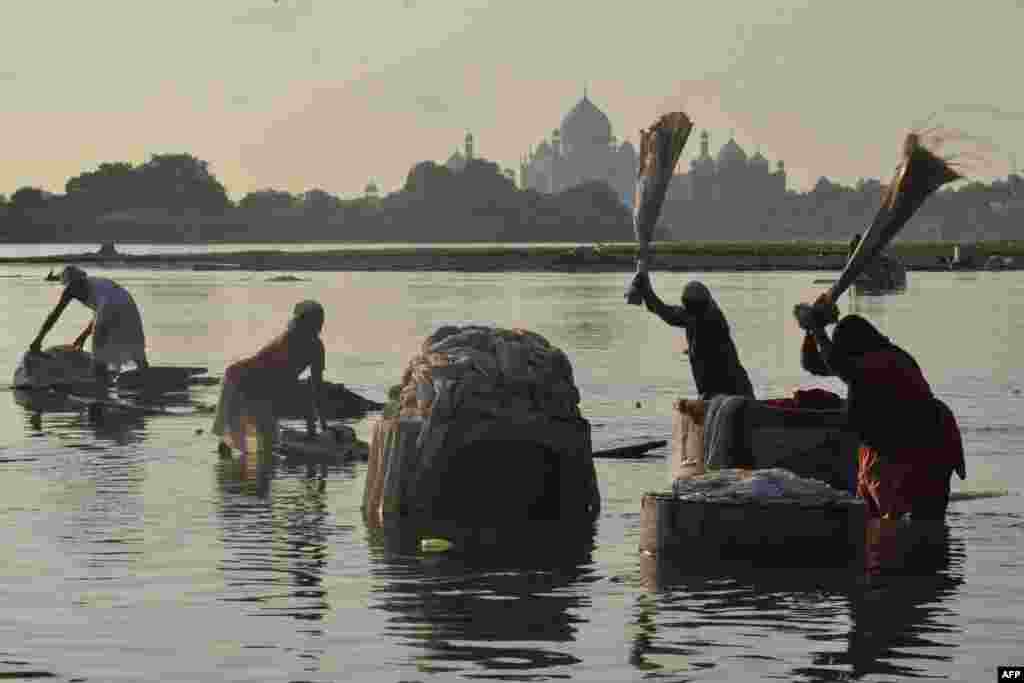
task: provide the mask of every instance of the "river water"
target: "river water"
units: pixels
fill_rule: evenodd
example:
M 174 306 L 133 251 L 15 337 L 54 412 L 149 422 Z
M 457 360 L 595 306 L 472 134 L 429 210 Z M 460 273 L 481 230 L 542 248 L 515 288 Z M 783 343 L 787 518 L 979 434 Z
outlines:
M 216 457 L 209 416 L 162 416 L 94 423 L 82 414 L 32 414 L 8 397 L 0 406 L 0 679 L 47 677 L 61 681 L 216 681 L 672 680 L 993 680 L 996 666 L 1023 662 L 1024 624 L 1024 500 L 1021 496 L 1024 446 L 1024 276 L 1019 273 L 912 273 L 906 295 L 844 301 L 844 308 L 865 314 L 918 358 L 938 394 L 953 407 L 964 432 L 970 478 L 953 483 L 958 491 L 1009 490 L 1009 496 L 954 502 L 948 515 L 949 537 L 937 562 L 869 583 L 799 569 L 753 572 L 726 568 L 655 575 L 637 553 L 640 496 L 669 486 L 664 452 L 644 461 L 598 461 L 603 508 L 593 535 L 498 554 L 422 556 L 367 530 L 359 511 L 367 469 L 363 463 L 316 472 L 281 466 L 263 486 Z M 568 351 L 598 449 L 669 436 L 672 399 L 694 394 L 680 334 L 621 298 L 627 278 L 621 274 L 310 273 L 298 282 L 268 282 L 276 273 L 121 270 L 108 273 L 131 290 L 143 312 L 153 364 L 205 366 L 218 376 L 232 359 L 251 352 L 283 327 L 293 303 L 310 296 L 324 302 L 328 377 L 380 401 L 424 336 L 442 323 L 491 323 L 532 328 Z M 792 304 L 818 294 L 820 273 L 717 273 L 703 276 L 731 320 L 737 344 L 760 397 L 788 395 L 796 386 L 841 387 L 801 373 Z M 2 266 L 0 275 L 7 305 L 0 309 L 0 373 L 7 378 L 59 295 L 59 287 L 43 281 L 46 267 Z M 72 303 L 46 343 L 67 343 L 88 323 L 87 309 Z M 654 273 L 654 284 L 666 300 L 676 298 L 686 276 Z M 218 387 L 197 387 L 196 399 L 214 405 Z M 487 486 L 500 486 L 502 462 Z M 367 439 L 370 422 L 352 425 Z

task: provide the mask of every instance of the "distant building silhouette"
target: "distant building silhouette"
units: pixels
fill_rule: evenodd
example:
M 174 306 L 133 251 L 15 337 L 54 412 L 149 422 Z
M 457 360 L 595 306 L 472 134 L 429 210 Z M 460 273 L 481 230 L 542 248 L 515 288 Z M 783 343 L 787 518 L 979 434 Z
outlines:
M 549 139 L 544 139 L 520 161 L 520 187 L 547 193 L 556 193 L 590 180 L 603 180 L 609 184 L 627 207 L 631 208 L 638 167 L 637 151 L 629 141 L 617 142 L 607 115 L 585 94 L 563 119 L 559 128 L 553 130 Z M 759 152 L 749 157 L 732 136 L 722 147 L 715 158 L 710 155 L 710 134 L 705 130 L 700 135 L 700 155 L 691 161 L 690 170 L 676 175 L 670 187 L 668 198 L 675 201 L 691 201 L 701 203 L 742 201 L 750 205 L 772 205 L 783 201 L 786 191 L 786 171 L 783 161 L 777 161 L 774 171 L 768 160 Z
M 786 196 L 786 173 L 784 164 L 781 160 L 777 162 L 775 171 L 771 170 L 770 162 L 758 151 L 750 158 L 731 135 L 714 159 L 709 153 L 710 139 L 708 131 L 704 129 L 700 136 L 700 155 L 691 161 L 689 172 L 675 175 L 669 190 L 669 199 L 702 202 L 726 202 L 741 201 L 761 205 L 778 203 Z
M 522 188 L 547 193 L 556 193 L 588 181 L 601 180 L 607 182 L 626 205 L 630 205 L 637 171 L 637 152 L 627 140 L 619 144 L 612 132 L 611 124 L 606 114 L 593 103 L 584 90 L 584 95 L 562 120 L 560 127 L 552 131 L 550 141 L 544 139 L 520 161 L 520 184 Z
M 713 158 L 710 152 L 710 135 L 705 129 L 700 135 L 699 153 L 690 163 L 689 171 L 675 174 L 670 185 L 659 223 L 663 230 L 676 239 L 692 238 L 698 233 L 709 239 L 761 239 L 775 230 L 790 231 L 789 227 L 778 228 L 780 221 L 785 225 L 789 219 L 780 218 L 787 212 L 786 170 L 783 161 L 777 161 L 774 172 L 768 159 L 758 152 L 749 157 L 732 135 Z
M 464 139 L 464 153 L 457 148 L 455 152 L 451 155 L 445 163 L 445 165 L 451 172 L 461 172 L 465 167 L 468 162 L 475 158 L 474 143 L 474 138 L 472 132 L 467 132 Z

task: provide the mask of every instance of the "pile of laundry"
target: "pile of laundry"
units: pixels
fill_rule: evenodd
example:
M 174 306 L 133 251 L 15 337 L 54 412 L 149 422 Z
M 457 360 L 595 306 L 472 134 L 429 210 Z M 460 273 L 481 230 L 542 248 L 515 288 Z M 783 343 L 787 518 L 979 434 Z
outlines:
M 579 418 L 580 395 L 573 378 L 573 371 L 568 357 L 539 334 L 523 329 L 508 329 L 480 326 L 443 326 L 424 340 L 421 352 L 411 359 L 398 386 L 393 387 L 389 395 L 393 402 L 388 412 L 398 416 L 431 418 L 432 423 L 467 412 L 500 418 L 519 418 L 533 414 L 566 419 Z
M 699 476 L 676 479 L 673 484 L 673 494 L 680 499 L 692 502 L 751 502 L 771 499 L 816 506 L 843 503 L 851 503 L 857 500 L 848 493 L 834 488 L 819 480 L 800 477 L 786 469 L 775 468 L 756 470 L 734 469 L 715 470 Z

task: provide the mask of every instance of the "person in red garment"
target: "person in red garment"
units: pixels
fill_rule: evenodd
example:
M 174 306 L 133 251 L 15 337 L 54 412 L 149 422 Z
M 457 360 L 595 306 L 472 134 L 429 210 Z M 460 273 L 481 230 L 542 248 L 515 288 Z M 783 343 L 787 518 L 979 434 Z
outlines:
M 861 444 L 858 455 L 857 494 L 867 502 L 869 517 L 896 520 L 909 513 L 913 520 L 944 520 L 949 500 L 951 476 L 954 470 L 962 480 L 966 475 L 960 430 L 952 413 L 945 403 L 935 397 L 917 362 L 908 352 L 894 344 L 863 317 L 853 314 L 845 316 L 836 326 L 831 340 L 825 330 L 825 324 L 838 318 L 838 309 L 823 300 L 812 306 L 800 304 L 793 313 L 806 333 L 802 348 L 802 366 L 814 375 L 837 375 L 848 387 L 847 409 L 850 423 L 860 436 Z
M 323 431 L 327 431 L 323 399 L 323 375 L 325 363 L 325 350 L 320 335 L 324 322 L 324 309 L 318 302 L 309 300 L 297 303 L 287 329 L 252 356 L 234 363 L 226 369 L 212 432 L 222 438 L 219 448 L 221 455 L 229 455 L 232 448 L 238 449 L 243 456 L 248 455 L 247 434 L 253 431 L 258 435 L 260 451 L 269 452 L 276 440 L 278 417 L 281 412 L 275 400 L 280 396 L 291 396 L 292 392 L 282 390 L 296 381 L 303 371 L 309 367 L 312 393 L 312 404 L 306 418 L 308 435 L 311 439 L 316 433 L 316 416 Z

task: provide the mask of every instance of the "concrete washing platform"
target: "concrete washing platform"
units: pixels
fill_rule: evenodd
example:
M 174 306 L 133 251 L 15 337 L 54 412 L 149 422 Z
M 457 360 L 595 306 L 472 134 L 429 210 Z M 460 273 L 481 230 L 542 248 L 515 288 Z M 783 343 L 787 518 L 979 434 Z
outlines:
M 642 497 L 640 550 L 645 554 L 678 564 L 723 560 L 745 560 L 756 566 L 863 566 L 867 528 L 866 508 L 862 502 L 855 500 L 833 503 L 805 503 L 798 500 L 768 498 L 749 501 L 686 501 L 669 494 L 651 494 Z

